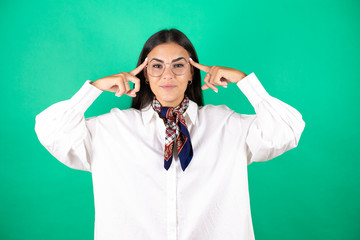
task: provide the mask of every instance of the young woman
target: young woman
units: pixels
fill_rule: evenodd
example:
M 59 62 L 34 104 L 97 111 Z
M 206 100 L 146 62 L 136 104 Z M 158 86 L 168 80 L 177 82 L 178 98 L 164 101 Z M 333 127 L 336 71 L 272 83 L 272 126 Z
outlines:
M 95 239 L 102 240 L 118 239 L 141 240 L 225 240 L 254 239 L 248 188 L 247 165 L 253 162 L 267 161 L 297 146 L 305 125 L 301 115 L 297 110 L 267 93 L 254 73 L 247 75 L 238 69 L 200 64 L 194 48 L 188 38 L 178 29 L 158 31 L 147 40 L 140 55 L 137 66 L 134 70 L 105 77 L 94 81 L 87 80 L 72 98 L 52 105 L 36 116 L 35 130 L 40 141 L 53 156 L 69 167 L 91 172 L 93 181 L 95 208 Z M 202 89 L 211 89 L 217 92 L 217 87 L 224 87 L 232 83 L 237 84 L 255 109 L 256 115 L 238 114 L 225 106 L 203 105 Z M 116 96 L 127 95 L 133 97 L 132 108 L 124 110 L 113 108 L 109 113 L 85 119 L 83 114 L 103 91 L 114 92 Z M 200 70 L 207 73 L 204 79 L 205 84 L 201 87 Z M 130 88 L 129 82 L 134 82 L 134 88 Z

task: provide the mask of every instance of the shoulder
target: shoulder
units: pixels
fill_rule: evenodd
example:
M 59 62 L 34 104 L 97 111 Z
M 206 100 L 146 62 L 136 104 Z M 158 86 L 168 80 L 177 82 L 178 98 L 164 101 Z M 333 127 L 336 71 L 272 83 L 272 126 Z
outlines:
M 208 104 L 201 107 L 199 107 L 199 119 L 201 119 L 201 121 L 210 122 L 220 123 L 221 122 L 228 121 L 228 119 L 232 118 L 232 117 L 235 112 L 225 105 L 216 105 Z
M 140 114 L 140 110 L 132 108 L 126 109 L 122 109 L 122 110 L 118 108 L 112 108 L 110 111 L 111 114 L 116 115 L 120 115 L 135 116 Z
M 238 126 L 239 124 L 242 126 L 248 126 L 256 119 L 257 115 L 255 114 L 243 114 L 236 112 L 225 105 L 217 105 L 217 106 L 209 104 L 210 105 L 205 105 L 203 108 L 204 113 L 203 118 L 204 118 L 208 121 L 209 119 L 214 120 L 218 122 L 226 122 L 226 124 L 230 124 L 234 126 Z
M 108 113 L 97 116 L 97 120 L 106 122 L 109 121 L 115 121 L 113 120 L 120 121 L 126 121 L 131 120 L 133 121 L 140 117 L 140 111 L 136 109 L 132 108 L 126 109 L 112 108 Z
M 219 123 L 222 122 L 238 124 L 248 124 L 252 122 L 256 117 L 255 113 L 251 115 L 245 114 L 241 114 L 229 108 L 228 106 L 224 105 L 216 105 L 208 104 L 201 107 L 199 107 L 199 116 L 202 120 L 207 122 L 210 121 L 214 121 Z
M 209 104 L 199 107 L 199 113 L 206 114 L 227 115 L 235 112 L 228 107 L 229 106 L 223 105 L 216 105 Z

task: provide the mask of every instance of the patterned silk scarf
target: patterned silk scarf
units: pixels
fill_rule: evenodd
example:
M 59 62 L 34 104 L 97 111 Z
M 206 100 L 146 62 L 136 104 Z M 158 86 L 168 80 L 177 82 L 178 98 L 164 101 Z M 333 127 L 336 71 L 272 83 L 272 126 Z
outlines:
M 182 170 L 184 171 L 190 162 L 193 156 L 193 151 L 188 130 L 183 114 L 189 106 L 189 98 L 185 95 L 184 99 L 181 104 L 176 107 L 162 107 L 159 101 L 154 97 L 152 104 L 153 109 L 156 111 L 163 120 L 166 128 L 165 137 L 164 166 L 165 169 L 168 170 L 171 164 L 173 155 L 173 148 L 176 143 L 177 151 L 181 164 Z

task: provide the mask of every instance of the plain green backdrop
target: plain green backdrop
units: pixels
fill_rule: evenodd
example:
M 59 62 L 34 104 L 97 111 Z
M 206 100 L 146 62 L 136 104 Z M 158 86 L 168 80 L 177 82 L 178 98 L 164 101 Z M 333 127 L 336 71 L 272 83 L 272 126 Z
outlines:
M 35 116 L 50 105 L 70 98 L 88 79 L 92 81 L 113 74 L 134 69 L 145 41 L 154 33 L 163 29 L 177 28 L 185 33 L 193 43 L 202 64 L 224 66 L 238 69 L 248 74 L 255 73 L 269 94 L 293 106 L 301 113 L 306 124 L 299 146 L 270 161 L 250 164 L 248 168 L 251 208 L 256 240 L 309 239 L 360 239 L 359 220 L 360 209 L 359 146 L 359 103 L 360 5 L 359 1 L 309 1 L 262 0 L 256 1 L 132 1 L 116 0 L 37 1 L 1 0 L 0 5 L 1 92 L 0 145 L 0 240 L 41 239 L 94 239 L 94 209 L 91 173 L 68 168 L 53 157 L 39 142 L 34 130 Z M 233 84 L 226 89 L 220 88 L 217 94 L 210 90 L 204 90 L 205 104 L 225 104 L 238 113 L 255 114 L 253 108 L 243 93 Z M 115 97 L 113 93 L 103 92 L 85 114 L 85 118 L 109 112 L 114 107 L 125 109 L 130 107 L 131 98 L 127 96 Z

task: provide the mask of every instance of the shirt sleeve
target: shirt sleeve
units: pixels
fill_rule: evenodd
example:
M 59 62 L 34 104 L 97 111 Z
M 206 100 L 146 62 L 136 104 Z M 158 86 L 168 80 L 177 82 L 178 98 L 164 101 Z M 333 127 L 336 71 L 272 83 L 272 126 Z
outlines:
M 90 84 L 91 80 L 87 80 L 76 94 L 71 97 L 71 99 L 55 103 L 44 110 L 35 117 L 35 131 L 41 144 L 58 160 L 70 168 L 91 172 L 91 164 L 92 140 L 95 133 L 96 125 L 96 117 L 93 117 L 85 119 L 84 114 L 88 108 L 103 91 Z
M 247 98 L 255 109 L 256 115 L 250 115 L 251 117 L 243 119 L 249 122 L 246 140 L 248 156 L 247 163 L 266 161 L 276 157 L 287 151 L 296 147 L 298 143 L 305 126 L 302 116 L 295 108 L 269 95 L 260 82 L 254 73 L 251 73 L 237 83 L 237 85 Z

